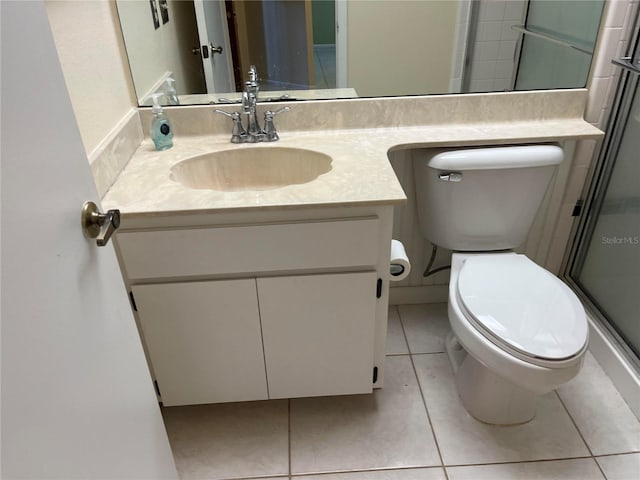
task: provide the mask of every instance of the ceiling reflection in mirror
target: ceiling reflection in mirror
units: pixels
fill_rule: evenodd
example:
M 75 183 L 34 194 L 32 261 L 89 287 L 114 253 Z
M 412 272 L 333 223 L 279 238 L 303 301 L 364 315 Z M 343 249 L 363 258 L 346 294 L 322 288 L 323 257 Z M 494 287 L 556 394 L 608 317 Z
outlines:
M 604 0 L 242 0 L 117 0 L 117 7 L 133 80 L 140 105 L 150 105 L 150 94 L 163 93 L 160 103 L 184 105 L 239 102 L 250 65 L 256 66 L 260 80 L 260 101 L 349 98 L 485 92 L 585 87 L 601 19 Z M 154 22 L 154 9 L 163 21 L 158 27 Z

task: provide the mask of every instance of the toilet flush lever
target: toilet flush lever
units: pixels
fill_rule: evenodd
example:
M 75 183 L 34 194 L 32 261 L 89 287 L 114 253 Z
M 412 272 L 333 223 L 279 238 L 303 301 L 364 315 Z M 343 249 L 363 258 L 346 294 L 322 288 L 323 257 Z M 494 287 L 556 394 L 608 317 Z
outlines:
M 462 180 L 462 173 L 460 172 L 446 172 L 448 173 L 443 173 L 439 174 L 439 179 L 444 181 L 455 182 L 461 182 Z
M 116 209 L 110 210 L 105 214 L 99 212 L 97 205 L 93 202 L 88 201 L 84 205 L 81 214 L 81 221 L 83 232 L 87 238 L 96 238 L 96 242 L 98 246 L 106 246 L 113 232 L 120 227 L 120 211 Z

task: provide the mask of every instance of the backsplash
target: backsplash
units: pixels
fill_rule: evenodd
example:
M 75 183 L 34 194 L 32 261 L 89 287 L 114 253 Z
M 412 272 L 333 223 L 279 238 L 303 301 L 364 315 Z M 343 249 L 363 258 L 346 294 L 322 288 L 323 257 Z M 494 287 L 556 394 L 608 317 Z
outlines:
M 102 198 L 114 182 L 122 170 L 126 165 L 144 138 L 142 126 L 137 109 L 132 109 L 114 128 L 95 150 L 89 154 L 89 160 L 99 197 Z
M 363 129 L 385 127 L 439 126 L 444 127 L 451 124 L 471 124 L 538 121 L 561 119 L 582 119 L 587 97 L 587 89 L 524 92 L 506 92 L 475 94 L 351 99 L 347 100 L 330 100 L 278 103 L 278 107 L 288 105 L 292 110 L 278 116 L 276 124 L 279 132 L 346 129 Z M 241 109 L 239 105 L 209 105 L 186 107 L 166 107 L 164 111 L 171 121 L 176 135 L 205 135 L 231 133 L 231 120 L 214 112 L 214 107 L 230 112 Z M 142 125 L 150 124 L 152 113 L 150 108 L 141 108 L 140 115 Z M 260 104 L 259 113 L 275 106 Z

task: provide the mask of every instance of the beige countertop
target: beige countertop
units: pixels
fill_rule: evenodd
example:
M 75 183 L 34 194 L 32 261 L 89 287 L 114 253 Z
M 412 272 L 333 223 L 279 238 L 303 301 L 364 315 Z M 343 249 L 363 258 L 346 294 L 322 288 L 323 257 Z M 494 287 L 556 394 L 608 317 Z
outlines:
M 588 92 L 584 89 L 526 92 L 504 92 L 485 94 L 445 95 L 368 99 L 309 101 L 282 103 L 291 107 L 291 111 L 278 116 L 276 124 L 280 134 L 280 142 L 236 145 L 230 143 L 231 122 L 228 118 L 214 114 L 212 106 L 172 107 L 164 109 L 174 126 L 174 148 L 157 153 L 148 137 L 140 144 L 135 135 L 123 134 L 113 140 L 103 157 L 108 160 L 125 145 L 138 148 L 123 169 L 107 164 L 98 169 L 101 185 L 110 185 L 102 201 L 103 209 L 119 208 L 125 220 L 142 220 L 160 216 L 239 212 L 348 206 L 395 205 L 405 202 L 405 195 L 389 161 L 389 152 L 398 149 L 433 148 L 449 146 L 519 144 L 600 138 L 603 133 L 582 119 Z M 270 190 L 226 192 L 185 187 L 171 178 L 171 167 L 187 158 L 221 150 L 267 148 L 301 148 L 323 153 L 332 157 L 331 170 L 309 182 Z M 151 110 L 142 108 L 137 111 L 138 126 L 145 130 L 151 122 Z M 259 104 L 259 114 L 274 105 Z M 231 105 L 222 109 L 234 112 L 239 107 Z
M 388 152 L 397 149 L 471 145 L 487 145 L 543 142 L 602 137 L 602 132 L 580 118 L 562 118 L 535 121 L 452 124 L 387 128 L 299 131 L 280 130 L 280 142 L 234 145 L 229 142 L 230 134 L 175 136 L 173 148 L 162 152 L 155 151 L 150 140 L 146 138 L 103 199 L 102 204 L 104 209 L 119 208 L 124 218 L 164 214 L 179 214 L 318 207 L 401 204 L 407 198 L 389 162 Z M 215 151 L 231 149 L 250 149 L 257 148 L 285 147 L 302 148 L 328 154 L 332 159 L 331 170 L 308 183 L 261 191 L 241 191 L 229 192 L 188 188 L 170 178 L 170 170 L 173 165 L 189 157 Z

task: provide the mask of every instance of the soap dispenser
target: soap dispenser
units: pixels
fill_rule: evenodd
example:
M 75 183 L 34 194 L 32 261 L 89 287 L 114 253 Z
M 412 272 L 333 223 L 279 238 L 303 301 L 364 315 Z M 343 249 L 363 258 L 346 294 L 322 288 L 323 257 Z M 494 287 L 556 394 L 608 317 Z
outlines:
M 175 79 L 169 76 L 166 80 L 167 85 L 165 95 L 170 105 L 179 105 L 180 103 L 175 86 Z
M 150 134 L 155 146 L 156 150 L 167 150 L 173 146 L 173 132 L 172 127 L 167 117 L 164 115 L 162 106 L 159 103 L 159 97 L 163 95 L 162 93 L 157 93 L 152 95 L 153 103 L 153 117 Z

